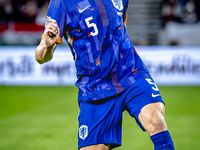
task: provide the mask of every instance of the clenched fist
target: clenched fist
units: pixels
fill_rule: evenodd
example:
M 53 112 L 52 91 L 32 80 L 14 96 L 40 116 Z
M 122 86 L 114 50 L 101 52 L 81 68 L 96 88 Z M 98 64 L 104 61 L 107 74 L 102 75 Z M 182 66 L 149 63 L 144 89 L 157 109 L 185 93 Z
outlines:
M 49 23 L 46 27 L 44 33 L 44 41 L 47 47 L 49 47 L 53 45 L 58 41 L 60 32 L 59 29 L 58 25 L 57 24 L 56 20 L 52 19 L 51 20 L 50 18 Z

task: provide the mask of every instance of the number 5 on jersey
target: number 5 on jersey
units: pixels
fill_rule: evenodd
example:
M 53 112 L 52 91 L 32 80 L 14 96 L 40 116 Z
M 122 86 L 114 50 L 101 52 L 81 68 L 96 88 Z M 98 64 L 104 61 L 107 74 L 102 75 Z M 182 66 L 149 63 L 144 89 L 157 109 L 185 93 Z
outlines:
M 96 24 L 94 23 L 90 23 L 90 21 L 94 19 L 93 18 L 92 16 L 85 19 L 85 20 L 88 27 L 88 28 L 93 27 L 94 28 L 94 32 L 91 32 L 90 35 L 95 36 L 98 34 L 98 30 Z

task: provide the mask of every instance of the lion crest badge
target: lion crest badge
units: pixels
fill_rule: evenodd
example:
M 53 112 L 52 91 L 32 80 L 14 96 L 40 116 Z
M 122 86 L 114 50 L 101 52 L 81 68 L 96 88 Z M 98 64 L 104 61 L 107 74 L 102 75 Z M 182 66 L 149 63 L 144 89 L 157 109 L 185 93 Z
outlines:
M 122 0 L 111 0 L 115 8 L 116 7 L 120 12 L 123 8 L 123 5 Z
M 88 126 L 84 125 L 82 125 L 79 129 L 79 136 L 83 141 L 88 135 Z

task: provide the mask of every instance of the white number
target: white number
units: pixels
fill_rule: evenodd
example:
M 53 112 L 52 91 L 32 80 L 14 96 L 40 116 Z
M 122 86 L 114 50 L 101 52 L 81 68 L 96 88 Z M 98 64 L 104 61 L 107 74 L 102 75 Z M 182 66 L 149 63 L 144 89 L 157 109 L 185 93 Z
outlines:
M 86 23 L 88 27 L 88 28 L 93 27 L 94 28 L 94 32 L 89 33 L 93 36 L 96 36 L 98 34 L 98 30 L 96 24 L 94 23 L 90 23 L 90 20 L 94 20 L 93 19 L 92 15 L 91 17 L 85 19 Z
M 150 84 L 155 85 L 153 86 L 156 86 L 151 88 L 155 91 L 159 91 L 159 90 L 156 84 L 151 81 L 153 80 L 149 79 L 146 79 L 146 81 Z

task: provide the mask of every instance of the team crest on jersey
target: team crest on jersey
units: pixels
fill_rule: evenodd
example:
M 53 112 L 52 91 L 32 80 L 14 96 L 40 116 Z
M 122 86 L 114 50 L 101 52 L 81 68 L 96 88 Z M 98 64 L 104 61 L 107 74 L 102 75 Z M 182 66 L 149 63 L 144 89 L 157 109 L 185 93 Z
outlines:
M 88 135 L 88 126 L 84 125 L 83 124 L 80 128 L 79 126 L 79 137 L 84 140 Z
M 122 0 L 111 0 L 114 6 L 120 11 L 123 9 L 123 5 Z

